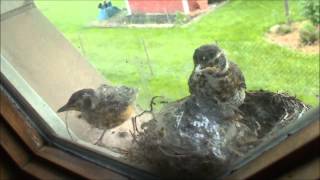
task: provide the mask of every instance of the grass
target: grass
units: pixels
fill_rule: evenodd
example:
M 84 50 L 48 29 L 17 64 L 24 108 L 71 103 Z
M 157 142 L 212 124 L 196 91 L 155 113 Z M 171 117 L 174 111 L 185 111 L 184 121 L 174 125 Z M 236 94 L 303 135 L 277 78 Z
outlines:
M 139 103 L 143 105 L 154 95 L 164 95 L 172 99 L 178 99 L 188 94 L 187 79 L 193 68 L 192 57 L 194 49 L 203 44 L 217 42 L 227 53 L 228 57 L 238 64 L 244 73 L 249 90 L 263 89 L 286 92 L 297 97 L 310 104 L 316 105 L 320 102 L 316 97 L 319 93 L 319 55 L 308 55 L 275 45 L 269 43 L 264 39 L 264 35 L 270 27 L 285 20 L 282 0 L 249 0 L 234 0 L 230 1 L 222 7 L 210 13 L 197 22 L 186 28 L 178 27 L 167 29 L 131 29 L 121 28 L 111 29 L 85 28 L 86 24 L 95 19 L 98 13 L 97 5 L 99 1 L 38 1 L 36 3 L 40 9 L 65 36 L 106 78 L 115 84 L 123 84 L 139 88 Z M 299 1 L 291 0 L 290 5 L 293 20 L 301 20 Z M 151 75 L 143 48 L 142 39 L 146 42 L 154 75 Z M 124 7 L 124 0 L 113 0 L 113 4 Z M 82 40 L 83 48 L 79 47 Z

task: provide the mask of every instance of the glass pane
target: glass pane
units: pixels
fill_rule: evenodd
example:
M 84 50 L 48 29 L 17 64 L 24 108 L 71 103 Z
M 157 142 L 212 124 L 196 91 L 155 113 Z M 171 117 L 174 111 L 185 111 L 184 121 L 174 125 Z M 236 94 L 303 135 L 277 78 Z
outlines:
M 15 9 L 20 8 L 24 6 L 26 6 L 26 5 L 31 3 L 31 1 L 29 0 L 21 1 L 23 0 L 12 0 L 8 1 L 4 4 L 1 7 L 1 14 L 3 14 Z
M 21 80 L 28 88 L 23 87 L 19 90 L 25 93 L 41 113 L 41 108 L 37 102 L 41 102 L 50 109 L 42 112 L 44 119 L 54 130 L 63 126 L 66 131 L 57 134 L 63 137 L 91 147 L 123 162 L 149 170 L 153 168 L 161 172 L 164 168 L 167 175 L 181 173 L 188 176 L 221 176 L 245 161 L 250 154 L 256 150 L 262 152 L 261 147 L 268 148 L 276 142 L 280 143 L 289 130 L 304 127 L 308 122 L 299 118 L 312 107 L 319 105 L 319 38 L 315 35 L 319 30 L 317 22 L 312 21 L 309 15 L 303 16 L 300 12 L 309 7 L 306 2 L 288 1 L 289 15 L 287 15 L 284 1 L 238 1 L 204 0 L 124 0 L 102 1 L 39 1 L 35 2 L 37 7 L 53 24 L 48 23 L 37 9 L 32 9 L 1 22 L 1 55 Z M 47 111 L 61 123 L 57 126 L 45 115 Z M 57 33 L 56 28 L 63 34 Z

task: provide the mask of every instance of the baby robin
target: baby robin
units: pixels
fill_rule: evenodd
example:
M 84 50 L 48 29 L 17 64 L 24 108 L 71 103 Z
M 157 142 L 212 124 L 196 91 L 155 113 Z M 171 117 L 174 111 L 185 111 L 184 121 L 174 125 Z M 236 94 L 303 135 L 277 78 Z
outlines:
M 246 88 L 245 79 L 242 73 L 236 64 L 228 60 L 226 56 L 222 50 L 216 45 L 212 44 L 213 45 L 204 45 L 196 49 L 193 56 L 194 68 L 192 74 L 190 75 L 188 84 L 190 93 L 201 99 L 214 102 L 216 104 L 220 104 L 229 105 L 233 106 L 238 107 L 244 102 L 245 96 L 245 92 Z
M 113 128 L 120 125 L 132 116 L 134 112 L 134 103 L 136 96 L 137 92 L 135 89 L 124 86 L 111 86 L 103 84 L 95 90 L 93 89 L 83 89 L 75 92 L 71 96 L 66 104 L 60 108 L 57 112 L 59 113 L 61 112 L 73 110 L 81 112 L 79 118 L 83 119 L 89 123 L 93 127 L 98 128 L 104 130 L 101 136 L 96 143 L 101 143 L 106 130 Z
M 246 88 L 245 79 L 242 73 L 236 64 L 228 60 L 226 56 L 222 50 L 216 45 L 212 44 L 213 45 L 205 45 L 201 46 L 195 50 L 193 57 L 194 64 L 194 68 L 192 73 L 189 78 L 189 82 L 188 82 L 190 94 L 195 97 L 197 102 L 203 103 L 207 104 L 206 107 L 213 107 L 219 110 L 222 114 L 223 119 L 228 120 L 239 120 L 243 118 L 243 114 L 238 108 L 244 101 Z

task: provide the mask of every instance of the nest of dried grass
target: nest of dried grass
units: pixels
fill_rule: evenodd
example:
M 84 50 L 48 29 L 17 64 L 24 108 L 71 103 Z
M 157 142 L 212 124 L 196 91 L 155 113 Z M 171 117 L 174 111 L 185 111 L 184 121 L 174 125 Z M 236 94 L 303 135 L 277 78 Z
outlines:
M 135 140 L 133 147 L 129 151 L 129 160 L 139 163 L 145 163 L 162 177 L 167 178 L 176 177 L 186 179 L 208 179 L 221 176 L 227 172 L 232 170 L 232 164 L 242 158 L 243 153 L 247 153 L 265 141 L 263 140 L 274 131 L 285 126 L 291 122 L 297 119 L 310 108 L 302 102 L 296 98 L 283 93 L 276 93 L 260 90 L 261 91 L 248 92 L 244 103 L 240 108 L 244 115 L 240 123 L 251 130 L 257 138 L 251 142 L 244 145 L 238 142 L 234 142 L 234 146 L 228 146 L 224 149 L 220 149 L 226 154 L 225 158 L 221 158 L 211 151 L 203 151 L 200 146 L 201 151 L 197 150 L 191 145 L 189 150 L 187 145 L 182 146 L 178 143 L 165 143 L 169 140 L 164 140 L 165 134 L 171 134 L 173 138 L 181 139 L 185 142 L 186 137 L 182 137 L 180 133 L 173 132 L 177 130 L 175 123 L 171 124 L 177 117 L 178 108 L 183 108 L 185 103 L 190 97 L 168 104 L 158 113 L 154 114 L 154 118 L 144 125 L 144 131 L 133 135 Z M 220 148 L 205 144 L 209 149 Z M 171 127 L 164 130 L 163 124 L 167 125 Z M 228 140 L 230 141 L 238 141 L 237 138 Z M 235 147 L 238 149 L 234 151 L 231 147 Z M 246 135 L 242 138 L 246 139 Z M 222 137 L 221 141 L 225 140 Z

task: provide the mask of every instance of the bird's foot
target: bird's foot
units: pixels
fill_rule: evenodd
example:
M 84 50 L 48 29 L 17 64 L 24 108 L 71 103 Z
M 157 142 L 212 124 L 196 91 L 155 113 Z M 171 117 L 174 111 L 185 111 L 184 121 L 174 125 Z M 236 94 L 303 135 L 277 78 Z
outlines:
M 117 153 L 125 155 L 128 155 L 129 153 L 129 151 L 128 150 L 116 147 L 111 147 L 110 149 Z
M 101 146 L 103 147 L 104 145 L 103 141 L 101 141 L 103 140 L 99 138 L 94 144 L 94 145 Z
M 105 134 L 107 130 L 106 128 L 98 139 L 94 144 L 94 145 L 103 146 L 104 145 L 102 141 Z

